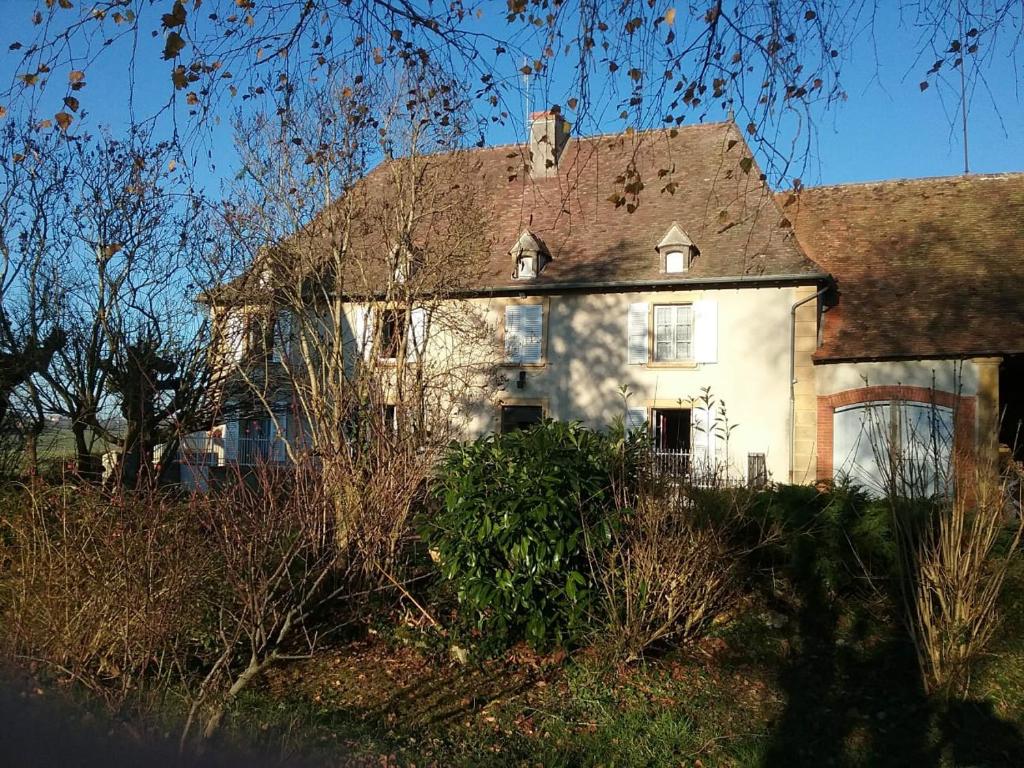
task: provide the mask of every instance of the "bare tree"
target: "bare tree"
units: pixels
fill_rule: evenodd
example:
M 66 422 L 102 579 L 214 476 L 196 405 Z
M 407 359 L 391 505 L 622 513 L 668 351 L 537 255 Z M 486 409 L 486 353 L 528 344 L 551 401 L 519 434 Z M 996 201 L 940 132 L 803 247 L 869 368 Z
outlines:
M 462 125 L 449 118 L 460 96 L 454 87 L 413 66 L 393 81 L 355 90 L 328 84 L 329 96 L 284 104 L 274 118 L 260 117 L 238 130 L 245 174 L 235 193 L 232 218 L 236 238 L 252 244 L 252 266 L 237 280 L 211 297 L 224 345 L 243 337 L 257 341 L 246 354 L 228 353 L 221 388 L 228 419 L 244 416 L 249 408 L 273 420 L 278 432 L 292 434 L 288 450 L 293 463 L 316 462 L 334 500 L 339 545 L 356 545 L 362 569 L 378 578 L 392 579 L 389 566 L 408 527 L 408 517 L 441 448 L 462 431 L 461 405 L 493 384 L 493 354 L 466 356 L 465 349 L 495 344 L 481 310 L 451 299 L 478 275 L 488 243 L 472 182 L 467 182 Z M 377 156 L 387 158 L 378 169 L 366 176 L 366 163 Z
M 122 141 L 108 136 L 95 141 L 68 142 L 48 160 L 52 166 L 70 169 L 64 183 L 45 203 L 54 207 L 56 216 L 36 224 L 46 247 L 39 257 L 52 275 L 60 300 L 52 307 L 66 338 L 36 389 L 44 410 L 70 420 L 80 470 L 95 469 L 93 453 L 96 441 L 121 448 L 127 458 L 127 476 L 133 483 L 139 468 L 151 466 L 154 446 L 175 436 L 190 417 L 205 390 L 207 329 L 193 305 L 194 275 L 189 263 L 202 255 L 204 230 L 195 226 L 202 215 L 201 201 L 173 177 L 174 162 L 166 144 L 154 144 L 137 134 Z M 117 416 L 124 421 L 123 430 L 111 426 Z
M 57 148 L 60 140 L 54 136 L 39 136 L 10 122 L 0 129 L 0 427 L 6 438 L 16 443 L 24 442 L 28 450 L 30 468 L 34 468 L 36 439 L 44 426 L 42 409 L 33 387 L 36 377 L 48 370 L 53 357 L 63 346 L 65 339 L 56 310 L 60 302 L 58 279 L 48 259 L 53 250 L 61 246 L 52 240 L 54 222 L 58 216 L 58 197 L 67 182 L 67 172 L 52 165 L 48 159 Z
M 280 90 L 300 91 L 340 70 L 370 82 L 397 64 L 412 62 L 473 87 L 481 133 L 487 122 L 515 123 L 522 113 L 524 95 L 545 107 L 559 106 L 583 130 L 605 129 L 618 119 L 624 127 L 643 128 L 697 121 L 731 112 L 760 147 L 761 164 L 773 181 L 780 182 L 811 143 L 815 115 L 844 97 L 840 70 L 848 62 L 856 35 L 874 30 L 879 0 L 711 0 L 702 4 L 677 4 L 671 0 L 567 3 L 544 0 L 510 0 L 495 19 L 495 6 L 476 0 L 453 3 L 315 0 L 297 5 L 288 0 L 207 2 L 200 9 L 184 1 L 108 0 L 82 8 L 40 0 L 33 16 L 38 34 L 11 46 L 21 56 L 15 80 L 0 92 L 0 102 L 27 103 L 48 113 L 61 127 L 74 126 L 87 99 L 91 65 L 115 51 L 127 51 L 135 59 L 166 62 L 167 107 L 190 119 L 190 133 L 224 115 L 224 104 L 265 105 Z M 903 34 L 921 53 L 922 83 L 944 85 L 959 98 L 984 81 L 985 63 L 995 49 L 1014 51 L 1021 32 L 1018 0 L 985 0 L 975 3 L 906 0 L 900 3 Z M 42 89 L 56 77 L 64 90 L 53 103 Z M 163 33 L 151 41 L 146 33 L 156 27 Z M 516 72 L 530 79 L 526 89 L 519 84 Z

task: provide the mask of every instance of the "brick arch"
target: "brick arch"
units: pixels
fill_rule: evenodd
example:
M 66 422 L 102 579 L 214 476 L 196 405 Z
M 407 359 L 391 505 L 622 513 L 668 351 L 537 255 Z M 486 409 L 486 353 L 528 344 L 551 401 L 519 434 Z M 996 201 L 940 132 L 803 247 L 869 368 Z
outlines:
M 881 401 L 894 401 L 913 402 L 948 407 L 954 412 L 954 456 L 957 463 L 973 454 L 975 443 L 974 429 L 975 425 L 976 396 L 965 396 L 918 386 L 894 385 L 874 385 L 818 396 L 817 421 L 817 476 L 819 480 L 831 480 L 833 476 L 834 416 L 836 410 L 846 406 Z

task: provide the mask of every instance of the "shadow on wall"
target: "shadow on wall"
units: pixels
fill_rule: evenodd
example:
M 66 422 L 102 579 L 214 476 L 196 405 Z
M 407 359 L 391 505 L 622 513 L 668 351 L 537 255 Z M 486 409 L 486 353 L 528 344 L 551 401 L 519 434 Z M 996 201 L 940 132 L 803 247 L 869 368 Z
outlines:
M 564 399 L 558 417 L 568 419 L 580 419 L 595 427 L 605 426 L 604 414 L 624 415 L 625 409 L 618 388 L 625 383 L 634 394 L 629 405 L 640 408 L 650 398 L 670 399 L 698 397 L 702 387 L 710 385 L 715 395 L 726 400 L 731 410 L 746 411 L 749 429 L 756 428 L 749 415 L 758 413 L 765 394 L 759 385 L 766 381 L 777 383 L 784 397 L 788 397 L 789 304 L 778 288 L 757 289 L 758 296 L 770 299 L 773 313 L 785 321 L 785 329 L 774 322 L 756 322 L 757 311 L 768 302 L 744 303 L 734 289 L 707 291 L 704 296 L 719 301 L 718 326 L 718 363 L 690 370 L 656 369 L 627 364 L 628 325 L 627 315 L 631 297 L 615 294 L 594 294 L 552 298 L 548 342 L 549 369 L 536 375 L 537 387 Z M 675 301 L 671 292 L 649 294 L 648 302 Z M 655 380 L 675 382 L 670 386 L 656 392 Z M 733 402 L 737 392 L 748 392 L 747 402 Z M 785 401 L 772 404 L 787 418 Z M 763 415 L 775 418 L 769 409 Z

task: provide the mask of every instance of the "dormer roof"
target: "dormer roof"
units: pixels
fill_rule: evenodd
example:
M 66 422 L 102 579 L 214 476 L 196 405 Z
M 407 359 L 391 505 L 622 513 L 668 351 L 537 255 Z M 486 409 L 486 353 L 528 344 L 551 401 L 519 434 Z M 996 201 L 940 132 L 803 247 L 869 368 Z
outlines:
M 537 254 L 546 253 L 544 246 L 528 229 L 524 229 L 513 247 L 509 250 L 509 254 L 517 258 L 525 253 L 532 253 Z
M 678 222 L 674 221 L 665 235 L 655 248 L 660 253 L 665 253 L 680 250 L 691 247 L 695 247 L 695 245 L 687 233 L 679 226 Z

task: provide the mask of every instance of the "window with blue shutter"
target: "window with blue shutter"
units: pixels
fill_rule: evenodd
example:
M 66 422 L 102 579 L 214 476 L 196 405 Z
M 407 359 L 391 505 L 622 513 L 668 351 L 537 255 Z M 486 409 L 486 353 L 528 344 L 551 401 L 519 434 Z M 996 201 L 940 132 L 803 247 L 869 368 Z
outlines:
M 631 433 L 644 428 L 647 422 L 647 412 L 645 408 L 639 407 L 627 407 L 626 412 L 625 425 L 627 432 Z
M 529 305 L 510 305 L 505 308 L 505 353 L 507 362 L 515 364 L 539 364 L 543 362 L 543 304 L 531 304 Z

